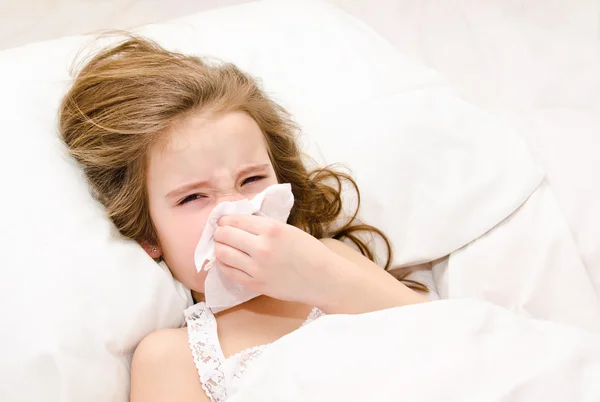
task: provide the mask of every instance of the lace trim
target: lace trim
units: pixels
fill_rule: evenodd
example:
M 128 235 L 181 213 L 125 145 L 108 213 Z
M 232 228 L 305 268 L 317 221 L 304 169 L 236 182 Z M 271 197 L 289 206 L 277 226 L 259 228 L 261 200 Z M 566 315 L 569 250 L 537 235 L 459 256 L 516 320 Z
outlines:
M 216 334 L 216 322 L 213 316 L 204 309 L 201 303 L 188 308 L 185 312 L 185 316 L 188 326 L 188 336 L 189 344 L 200 379 L 202 387 L 209 399 L 213 402 L 223 402 L 227 397 L 227 390 L 224 384 L 224 374 L 222 368 L 221 352 L 217 350 L 215 341 L 212 338 L 211 334 Z
M 261 355 L 264 350 L 268 345 L 263 345 L 258 346 L 249 348 L 230 357 L 230 359 L 237 358 L 239 359 L 235 368 L 234 377 L 240 379 L 246 371 L 251 362 L 256 358 Z
M 220 345 L 217 335 L 217 325 L 215 317 L 208 310 L 202 302 L 188 308 L 184 313 L 188 328 L 188 336 L 189 344 L 200 379 L 203 390 L 212 402 L 224 402 L 228 395 L 225 385 L 224 364 L 229 363 L 234 363 L 233 377 L 240 379 L 244 374 L 252 361 L 258 357 L 269 344 L 256 346 L 242 350 L 226 359 L 221 349 L 216 346 Z M 300 326 L 303 327 L 325 314 L 315 306 L 311 311 L 307 318 Z
M 256 353 L 257 351 L 261 351 L 266 347 L 270 345 L 271 344 L 262 344 L 264 345 L 260 345 L 244 349 L 232 355 L 231 355 L 227 358 L 224 360 L 231 360 L 242 359 L 246 356 L 243 355 Z
M 302 327 L 314 321 L 320 317 L 325 315 L 319 308 L 315 307 L 314 307 L 309 314 L 307 318 L 301 326 Z
M 230 356 L 225 360 L 235 359 L 245 354 L 251 354 L 254 356 L 260 354 L 259 352 L 271 344 L 272 343 L 265 344 L 256 346 L 244 349 Z M 314 307 L 309 314 L 306 320 L 301 324 L 300 328 L 301 328 L 315 320 L 325 314 L 322 311 L 316 307 Z
M 234 377 L 238 378 L 242 378 L 244 374 L 249 366 L 251 362 L 261 355 L 265 348 L 271 344 L 265 344 L 263 345 L 257 346 L 243 350 L 229 357 L 228 359 L 239 359 L 234 373 Z M 324 313 L 316 307 L 312 309 L 307 318 L 301 325 L 302 328 L 318 318 L 324 315 Z

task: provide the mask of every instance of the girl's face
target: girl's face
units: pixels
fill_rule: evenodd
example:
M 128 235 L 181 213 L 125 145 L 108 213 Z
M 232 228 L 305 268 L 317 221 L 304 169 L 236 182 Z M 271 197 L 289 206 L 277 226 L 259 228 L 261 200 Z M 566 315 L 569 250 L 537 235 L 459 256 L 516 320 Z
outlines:
M 194 251 L 203 231 L 207 218 L 215 206 L 222 201 L 232 201 L 253 197 L 269 186 L 278 183 L 267 150 L 267 146 L 262 132 L 257 124 L 248 114 L 241 112 L 231 112 L 226 114 L 214 115 L 201 113 L 187 117 L 170 131 L 166 146 L 156 146 L 150 151 L 147 175 L 147 187 L 151 219 L 155 228 L 159 245 L 142 245 L 153 258 L 163 257 L 174 276 L 196 294 L 203 293 L 206 271 L 197 272 L 194 263 Z

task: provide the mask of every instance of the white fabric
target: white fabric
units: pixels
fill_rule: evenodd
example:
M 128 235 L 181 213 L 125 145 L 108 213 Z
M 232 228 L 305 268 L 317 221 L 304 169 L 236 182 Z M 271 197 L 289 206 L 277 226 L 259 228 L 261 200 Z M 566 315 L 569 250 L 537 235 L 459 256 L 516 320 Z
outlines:
M 0 152 L 0 177 L 3 187 L 0 203 L 0 254 L 2 258 L 0 288 L 0 316 L 2 321 L 0 335 L 0 400 L 8 402 L 128 401 L 129 365 L 134 349 L 143 337 L 160 328 L 179 327 L 183 322 L 182 312 L 192 301 L 188 290 L 173 279 L 166 266 L 156 264 L 135 242 L 124 240 L 109 221 L 103 208 L 93 200 L 81 171 L 68 156 L 57 135 L 57 113 L 59 102 L 66 89 L 69 63 L 81 41 L 71 40 L 39 44 L 0 53 L 0 113 L 2 145 Z
M 488 233 L 435 264 L 433 269 L 438 291 L 442 298 L 472 298 L 483 299 L 523 315 L 573 325 L 600 333 L 600 299 L 571 234 L 564 216 L 561 212 L 548 184 L 544 182 L 519 210 Z
M 190 348 L 203 390 L 212 402 L 221 402 L 232 396 L 238 391 L 243 377 L 252 364 L 269 345 L 259 345 L 245 349 L 226 358 L 225 357 L 218 338 L 217 321 L 207 304 L 202 302 L 189 307 L 185 312 L 186 321 L 188 328 L 188 336 Z M 318 308 L 313 308 L 301 327 L 305 326 L 324 315 Z
M 541 183 L 543 174 L 533 161 L 524 140 L 510 128 L 500 123 L 488 114 L 462 100 L 445 86 L 411 89 L 348 106 L 323 109 L 318 118 L 309 120 L 305 128 L 315 139 L 326 163 L 338 162 L 350 167 L 361 191 L 361 219 L 380 228 L 390 236 L 394 249 L 394 265 L 403 266 L 418 264 L 443 257 L 481 236 L 515 211 Z
M 548 183 L 596 289 L 600 294 L 600 215 L 600 181 L 597 177 L 600 167 L 600 159 L 597 155 L 600 144 L 600 77 L 600 2 L 593 0 L 550 1 L 540 0 L 498 0 L 474 2 L 470 0 L 454 0 L 442 2 L 431 2 L 420 0 L 404 0 L 400 3 L 378 3 L 378 10 L 361 10 L 358 4 L 350 8 L 365 15 L 365 21 L 374 26 L 403 53 L 439 71 L 468 101 L 485 108 L 517 128 L 527 141 L 534 157 L 547 174 Z
M 215 264 L 215 249 L 214 232 L 218 225 L 218 221 L 221 217 L 229 215 L 253 215 L 266 216 L 283 222 L 287 221 L 294 202 L 293 194 L 289 182 L 270 186 L 250 200 L 244 199 L 232 202 L 226 201 L 216 205 L 208 218 L 195 252 L 195 264 L 198 272 L 204 269 L 208 271 L 205 281 L 205 298 L 206 304 L 212 312 L 216 313 L 243 303 L 260 295 L 251 291 L 236 283 L 225 276 Z
M 569 326 L 517 316 L 489 303 L 467 300 L 440 301 L 354 316 L 326 316 L 272 344 L 247 372 L 239 392 L 231 398 L 230 402 L 308 401 L 383 402 L 409 401 L 432 402 L 446 401 L 461 402 L 527 402 L 536 401 L 559 402 L 594 402 L 600 400 L 600 336 Z
M 600 197 L 600 181 L 596 175 L 600 170 L 600 160 L 597 156 L 600 148 L 600 105 L 595 112 L 586 107 L 580 108 L 576 103 L 570 106 L 550 109 L 538 109 L 522 113 L 506 112 L 501 114 L 523 133 L 535 159 L 546 170 L 548 183 L 556 200 L 557 208 L 564 217 L 568 229 L 583 263 L 598 294 L 600 294 L 600 210 L 598 201 Z M 600 63 L 596 70 L 600 75 Z

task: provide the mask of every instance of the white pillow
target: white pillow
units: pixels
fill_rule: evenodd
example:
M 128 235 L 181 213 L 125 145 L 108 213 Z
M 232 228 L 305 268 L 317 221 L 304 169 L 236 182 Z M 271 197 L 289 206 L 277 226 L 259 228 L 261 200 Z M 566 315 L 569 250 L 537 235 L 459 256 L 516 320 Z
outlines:
M 433 261 L 462 247 L 490 230 L 524 203 L 542 181 L 543 173 L 534 163 L 523 139 L 510 129 L 500 124 L 488 114 L 460 99 L 446 87 L 436 86 L 427 88 L 408 89 L 355 105 L 343 107 L 331 107 L 310 122 L 306 127 L 314 137 L 326 162 L 341 162 L 351 167 L 361 192 L 361 219 L 380 228 L 391 238 L 394 249 L 394 266 L 407 266 Z
M 78 167 L 67 155 L 57 135 L 57 111 L 60 99 L 66 89 L 69 58 L 70 41 L 39 44 L 0 53 L 0 118 L 4 145 L 0 165 L 3 195 L 0 201 L 0 252 L 3 258 L 0 292 L 0 315 L 3 321 L 0 343 L 0 401 L 126 401 L 127 395 L 130 357 L 141 337 L 158 328 L 179 326 L 182 322 L 182 311 L 191 301 L 188 292 L 173 280 L 168 270 L 159 268 L 135 242 L 123 240 L 106 218 L 103 208 L 90 197 L 88 187 Z
M 0 251 L 3 257 L 0 314 L 5 323 L 0 344 L 0 401 L 126 401 L 128 396 L 129 362 L 132 351 L 144 335 L 156 329 L 181 325 L 181 311 L 190 303 L 189 294 L 147 256 L 137 244 L 120 238 L 100 207 L 89 195 L 83 176 L 57 139 L 56 118 L 58 104 L 69 84 L 68 68 L 75 54 L 90 38 L 76 37 L 25 46 L 0 53 L 0 114 L 4 139 L 0 169 L 5 194 L 1 201 Z M 392 172 L 407 167 L 393 157 L 409 136 L 394 142 L 391 136 L 410 135 L 412 124 L 402 125 L 401 119 L 410 116 L 398 114 L 386 103 L 382 110 L 362 106 L 369 101 L 418 88 L 439 88 L 443 95 L 444 84 L 437 74 L 398 55 L 387 43 L 363 24 L 325 4 L 305 1 L 291 2 L 265 1 L 209 12 L 140 30 L 172 49 L 226 59 L 264 79 L 265 87 L 289 108 L 313 136 L 304 138 L 306 147 L 319 160 L 352 162 L 365 196 L 365 218 L 392 231 L 392 240 L 402 253 L 402 262 L 432 258 L 443 251 L 457 246 L 460 241 L 443 242 L 445 247 L 409 253 L 403 244 L 412 230 L 430 209 L 426 203 L 435 199 L 436 175 L 422 179 L 430 197 L 403 202 L 408 192 L 416 191 L 423 169 L 412 170 L 414 177 L 394 176 L 376 164 L 383 160 Z M 507 165 L 509 147 L 499 147 L 498 169 L 486 168 L 489 194 L 478 200 L 481 191 L 472 185 L 469 207 L 477 209 L 495 193 L 506 192 L 502 199 L 517 203 L 538 176 L 518 152 L 522 177 L 514 177 L 519 165 L 507 172 L 519 185 L 510 188 L 501 172 Z M 418 238 L 439 238 L 436 231 L 463 224 L 449 219 L 470 218 L 469 209 L 457 214 L 436 214 L 438 221 L 429 220 Z M 468 145 L 478 127 L 470 126 L 462 144 L 459 135 L 466 120 L 446 116 L 442 121 L 453 125 L 454 145 Z M 446 108 L 440 103 L 431 113 L 418 113 L 418 122 L 437 121 Z M 479 232 L 502 214 L 496 208 L 494 218 L 472 224 Z M 493 129 L 492 124 L 484 118 L 480 130 Z M 478 235 L 474 232 L 463 231 L 465 239 Z M 362 153 L 351 141 L 362 141 Z M 408 107 L 409 98 L 400 99 L 402 107 Z M 436 131 L 443 132 L 444 124 L 436 124 Z M 465 119 L 476 116 L 476 112 L 464 114 Z M 475 146 L 468 155 L 478 154 Z

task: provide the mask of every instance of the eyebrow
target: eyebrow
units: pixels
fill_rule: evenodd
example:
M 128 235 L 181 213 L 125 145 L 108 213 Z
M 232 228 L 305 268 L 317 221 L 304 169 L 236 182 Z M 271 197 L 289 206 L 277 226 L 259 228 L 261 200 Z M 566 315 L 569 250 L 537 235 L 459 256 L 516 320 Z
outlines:
M 266 163 L 264 164 L 254 164 L 245 166 L 239 169 L 237 173 L 237 176 L 244 176 L 253 173 L 258 173 L 266 171 L 270 166 L 270 165 Z
M 178 198 L 190 192 L 201 188 L 205 188 L 210 186 L 210 181 L 204 180 L 186 184 L 168 193 L 165 197 L 169 199 Z M 264 172 L 269 168 L 269 164 L 255 164 L 251 165 L 245 166 L 238 170 L 237 176 L 242 176 L 247 175 L 253 173 Z

